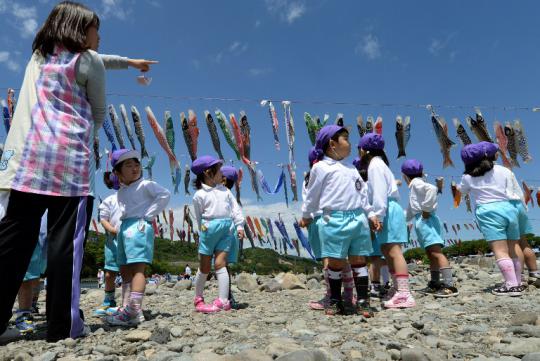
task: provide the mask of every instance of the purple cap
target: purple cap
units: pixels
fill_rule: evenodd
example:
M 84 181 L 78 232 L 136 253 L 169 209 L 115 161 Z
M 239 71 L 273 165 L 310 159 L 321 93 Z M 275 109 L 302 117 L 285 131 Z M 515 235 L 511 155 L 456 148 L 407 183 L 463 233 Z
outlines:
M 310 166 L 314 164 L 318 159 L 318 153 L 316 148 L 315 147 L 311 147 L 308 154 L 308 158 Z
M 211 156 L 201 156 L 194 160 L 191 167 L 191 171 L 196 175 L 201 175 L 204 171 L 217 164 L 222 164 L 222 160 L 217 159 Z
M 469 144 L 462 148 L 461 153 L 461 157 L 465 165 L 473 164 L 485 158 L 487 154 L 486 150 L 483 144 L 479 143 L 474 144 Z
M 356 169 L 360 170 L 361 160 L 361 158 L 360 157 L 356 157 L 353 161 L 354 162 L 352 162 Z
M 131 159 L 136 159 L 140 162 L 141 158 L 139 152 L 135 150 L 124 149 L 120 149 L 113 152 L 111 162 L 112 167 L 114 168 L 120 163 L 126 160 Z
M 319 132 L 316 138 L 315 150 L 316 154 L 316 159 L 321 160 L 324 155 L 324 149 L 335 134 L 346 128 L 336 125 L 327 125 L 322 127 Z
M 231 166 L 222 166 L 221 169 L 222 175 L 227 179 L 231 181 L 236 182 L 238 178 L 238 173 L 236 168 Z
M 483 141 L 477 144 L 481 145 L 480 144 L 484 147 L 485 152 L 487 156 L 492 157 L 498 152 L 499 148 L 500 147 L 496 144 L 492 142 Z
M 406 175 L 418 175 L 423 173 L 423 166 L 421 162 L 415 159 L 408 159 L 402 164 L 401 169 L 402 173 Z
M 358 146 L 359 149 L 363 149 L 367 151 L 372 150 L 383 150 L 385 145 L 385 142 L 382 136 L 376 133 L 366 133 L 360 140 Z
M 120 183 L 119 179 L 114 173 L 110 173 L 109 178 L 109 179 L 112 183 L 113 184 L 112 189 L 117 190 L 121 189 L 120 188 Z

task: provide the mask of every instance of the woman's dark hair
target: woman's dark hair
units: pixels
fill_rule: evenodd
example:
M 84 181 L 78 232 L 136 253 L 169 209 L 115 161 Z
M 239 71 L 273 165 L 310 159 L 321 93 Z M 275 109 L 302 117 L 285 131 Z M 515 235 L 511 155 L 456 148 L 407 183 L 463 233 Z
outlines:
M 384 150 L 380 149 L 382 150 L 371 150 L 363 156 L 361 157 L 360 170 L 360 174 L 364 180 L 365 181 L 367 181 L 368 176 L 367 175 L 367 171 L 370 163 L 373 158 L 377 156 L 381 157 L 381 158 L 386 165 L 389 166 L 389 161 Z M 365 179 L 363 173 L 362 175 L 363 170 L 365 173 Z
M 76 53 L 82 52 L 88 49 L 87 42 L 87 31 L 89 27 L 94 26 L 99 29 L 100 24 L 100 20 L 97 14 L 84 5 L 70 1 L 63 1 L 56 5 L 49 15 L 45 22 L 35 36 L 32 46 L 32 52 L 38 51 L 44 57 L 53 53 L 55 45 L 63 45 L 69 52 Z
M 344 135 L 345 134 L 349 134 L 348 130 L 346 128 L 342 128 L 342 129 L 335 133 L 334 136 L 331 137 L 331 141 L 332 140 L 337 142 L 340 136 Z M 323 146 L 323 151 L 325 154 L 329 146 L 330 142 L 329 142 Z
M 367 169 L 363 168 L 357 171 L 359 172 L 359 173 L 364 182 L 366 182 L 368 179 L 368 173 Z
M 202 184 L 204 183 L 204 175 L 205 173 L 203 172 L 197 176 L 193 183 L 194 183 L 194 188 L 198 190 L 202 188 Z M 208 176 L 212 177 L 214 176 L 219 168 L 217 167 L 221 167 L 221 164 L 217 164 L 207 169 L 209 172 Z
M 103 181 L 105 185 L 108 189 L 113 189 L 114 185 L 114 184 L 110 178 L 110 177 L 112 173 L 113 172 L 107 171 L 103 173 Z
M 466 165 L 465 164 L 465 169 L 464 174 L 467 174 L 473 177 L 477 177 L 482 176 L 486 173 L 493 169 L 494 165 L 494 163 L 492 159 L 486 157 L 486 158 L 472 164 Z

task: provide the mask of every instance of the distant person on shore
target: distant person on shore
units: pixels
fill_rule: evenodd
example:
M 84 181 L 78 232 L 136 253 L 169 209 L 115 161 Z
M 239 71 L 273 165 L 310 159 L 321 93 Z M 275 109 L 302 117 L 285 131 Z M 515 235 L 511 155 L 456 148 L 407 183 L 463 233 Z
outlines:
M 113 152 L 111 164 L 113 168 L 113 172 L 120 184 L 120 188 L 117 193 L 117 199 L 121 215 L 121 225 L 117 235 L 118 251 L 117 260 L 124 284 L 131 285 L 130 290 L 124 294 L 125 300 L 129 299 L 127 306 L 119 309 L 117 313 L 106 318 L 107 324 L 123 326 L 134 326 L 145 320 L 141 309 L 146 285 L 145 270 L 147 264 L 151 264 L 153 260 L 154 244 L 154 230 L 151 222 L 159 213 L 163 211 L 169 202 L 170 192 L 155 182 L 146 180 L 142 177 L 140 153 L 135 150 L 121 149 Z
M 436 297 L 448 297 L 457 296 L 459 293 L 453 282 L 452 269 L 448 260 L 442 252 L 442 248 L 444 245 L 441 222 L 439 218 L 435 213 L 437 206 L 437 187 L 428 183 L 423 180 L 424 173 L 422 163 L 414 159 L 408 159 L 402 163 L 401 169 L 403 177 L 409 188 L 409 200 L 406 212 L 406 222 L 413 222 L 418 241 L 425 250 L 430 262 L 430 268 L 431 278 L 426 289 L 423 289 L 425 293 L 432 294 Z
M 507 168 L 494 164 L 493 157 L 488 155 L 492 146 L 499 148 L 495 144 L 491 145 L 483 143 L 466 145 L 461 151 L 461 157 L 465 166 L 464 174 L 458 187 L 463 195 L 470 194 L 475 207 L 475 214 L 478 226 L 495 255 L 496 261 L 505 281 L 501 286 L 493 288 L 492 294 L 502 296 L 521 296 L 525 288 L 521 284 L 521 272 L 523 253 L 519 245 L 520 233 L 518 220 L 519 214 L 518 210 L 510 201 L 510 197 L 507 190 L 512 180 L 512 172 Z
M 104 273 L 102 269 L 98 269 L 97 276 L 98 285 L 98 289 L 99 289 L 103 288 L 104 280 Z
M 194 211 L 200 233 L 199 246 L 200 264 L 195 280 L 195 295 L 194 304 L 197 312 L 210 313 L 231 310 L 231 305 L 229 298 L 229 274 L 227 270 L 227 256 L 234 238 L 234 232 L 240 238 L 244 238 L 244 218 L 237 202 L 230 190 L 223 186 L 221 168 L 223 161 L 210 156 L 201 156 L 192 163 L 191 170 L 196 176 L 195 185 L 196 191 L 193 198 Z M 211 269 L 211 263 L 213 256 L 216 277 L 218 281 L 219 295 L 211 304 L 205 304 L 203 296 L 204 286 Z
M 184 279 L 191 279 L 192 271 L 188 264 L 186 264 L 185 269 L 184 275 Z

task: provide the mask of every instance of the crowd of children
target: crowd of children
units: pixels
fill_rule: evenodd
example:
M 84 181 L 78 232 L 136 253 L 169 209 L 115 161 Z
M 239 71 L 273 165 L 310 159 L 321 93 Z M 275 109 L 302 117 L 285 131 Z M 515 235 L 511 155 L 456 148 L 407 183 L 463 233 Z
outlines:
M 0 338 L 7 339 L 12 330 L 7 328 L 17 293 L 20 301 L 16 321 L 18 332 L 31 332 L 35 281 L 47 265 L 47 340 L 53 342 L 67 337 L 78 338 L 89 332 L 79 307 L 80 283 L 83 250 L 93 206 L 95 164 L 92 144 L 105 115 L 104 69 L 134 67 L 145 72 L 153 62 L 97 54 L 99 17 L 85 6 L 71 2 L 62 2 L 55 7 L 34 40 L 32 57 L 27 66 L 13 123 L 5 144 L 0 170 L 0 274 L 8 274 L 0 301 Z M 409 283 L 409 274 L 401 246 L 407 242 L 407 222 L 413 222 L 419 242 L 429 257 L 431 278 L 423 292 L 440 298 L 459 295 L 449 262 L 442 252 L 444 244 L 440 220 L 437 215 L 437 189 L 425 181 L 422 162 L 412 159 L 404 161 L 400 170 L 410 192 L 405 211 L 400 204 L 399 183 L 390 170 L 383 137 L 375 133 L 364 134 L 358 145 L 358 157 L 351 165 L 346 160 L 351 153 L 348 129 L 337 125 L 327 125 L 320 130 L 308 157 L 310 169 L 303 182 L 302 227 L 307 227 L 309 241 L 316 258 L 323 263 L 326 293 L 322 300 L 309 302 L 311 309 L 323 309 L 327 315 L 374 315 L 371 298 L 380 297 L 384 308 L 410 308 L 416 305 Z M 104 301 L 94 312 L 112 326 L 134 326 L 145 320 L 142 307 L 146 283 L 145 267 L 153 261 L 154 233 L 151 221 L 169 204 L 169 190 L 142 177 L 140 154 L 136 150 L 120 149 L 113 152 L 111 162 L 112 172 L 105 172 L 104 183 L 115 192 L 99 205 L 101 224 L 108 234 L 105 246 Z M 471 195 L 479 228 L 490 245 L 505 282 L 491 291 L 496 295 L 520 296 L 526 288 L 521 278 L 523 264 L 527 265 L 531 277 L 539 277 L 535 257 L 525 238 L 532 232 L 519 186 L 512 171 L 496 164 L 498 148 L 494 143 L 482 142 L 465 146 L 461 153 L 465 169 L 459 188 L 462 193 Z M 193 206 L 200 236 L 198 253 L 201 261 L 195 279 L 194 307 L 197 312 L 214 313 L 241 308 L 232 293 L 228 266 L 238 261 L 239 245 L 244 239 L 244 219 L 241 208 L 230 190 L 238 180 L 238 170 L 209 155 L 193 160 L 191 170 L 196 176 Z M 219 286 L 218 297 L 209 304 L 204 301 L 204 285 L 213 266 Z M 121 306 L 117 308 L 114 280 L 119 272 L 123 280 Z

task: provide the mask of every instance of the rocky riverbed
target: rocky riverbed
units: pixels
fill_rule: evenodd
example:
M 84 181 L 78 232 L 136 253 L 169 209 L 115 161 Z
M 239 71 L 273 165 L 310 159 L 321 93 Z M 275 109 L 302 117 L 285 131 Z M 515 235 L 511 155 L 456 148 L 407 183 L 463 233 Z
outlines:
M 233 287 L 237 300 L 249 304 L 245 309 L 211 315 L 196 314 L 192 305 L 193 291 L 189 281 L 148 286 L 144 302 L 146 322 L 133 330 L 107 326 L 101 319 L 92 317 L 92 311 L 102 300 L 103 290 L 88 290 L 81 297 L 81 304 L 93 333 L 85 338 L 76 340 L 68 339 L 50 345 L 44 341 L 43 316 L 36 321 L 43 324 L 41 330 L 25 339 L 0 347 L 0 360 L 96 360 L 215 361 L 296 360 L 300 361 L 345 360 L 524 360 L 529 361 L 540 360 L 540 290 L 540 283 L 529 286 L 525 296 L 518 298 L 492 296 L 488 288 L 502 279 L 494 268 L 492 259 L 466 259 L 454 267 L 460 293 L 456 298 L 438 299 L 415 292 L 417 308 L 404 310 L 379 310 L 373 319 L 365 319 L 360 316 L 345 316 L 327 317 L 320 311 L 310 311 L 307 306 L 308 300 L 320 298 L 324 290 L 319 275 L 303 275 L 281 274 L 274 278 L 260 276 L 256 279 L 246 274 L 239 275 Z M 429 273 L 424 266 L 411 266 L 412 289 L 424 288 Z M 206 300 L 212 300 L 217 294 L 217 284 L 211 281 L 206 292 Z

